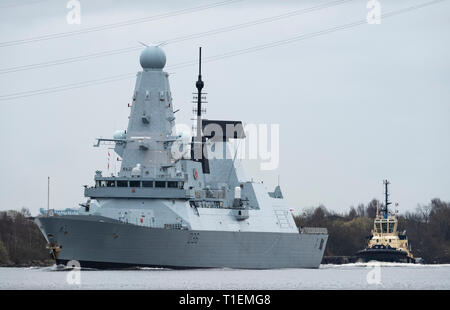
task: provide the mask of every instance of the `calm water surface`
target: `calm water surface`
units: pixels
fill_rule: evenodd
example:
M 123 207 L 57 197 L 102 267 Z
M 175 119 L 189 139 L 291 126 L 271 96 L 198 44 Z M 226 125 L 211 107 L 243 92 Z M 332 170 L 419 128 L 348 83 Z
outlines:
M 55 267 L 35 268 L 0 268 L 0 289 L 193 289 L 309 289 L 450 289 L 450 265 L 416 265 L 385 263 L 367 263 L 365 264 L 323 265 L 318 269 L 288 269 L 264 270 L 209 269 L 179 270 L 147 268 L 134 270 L 81 270 L 78 274 L 65 270 L 59 270 Z

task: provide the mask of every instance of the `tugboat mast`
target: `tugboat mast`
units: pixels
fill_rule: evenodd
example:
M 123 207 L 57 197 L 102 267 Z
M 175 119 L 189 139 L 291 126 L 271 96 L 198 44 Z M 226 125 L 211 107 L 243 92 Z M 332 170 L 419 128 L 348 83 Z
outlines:
M 47 216 L 48 216 L 50 208 L 50 176 L 48 176 L 48 183 L 47 198 Z
M 383 183 L 385 187 L 385 209 L 384 207 L 385 216 L 389 215 L 388 214 L 388 205 L 392 204 L 389 201 L 388 185 L 391 183 L 387 180 L 383 180 Z

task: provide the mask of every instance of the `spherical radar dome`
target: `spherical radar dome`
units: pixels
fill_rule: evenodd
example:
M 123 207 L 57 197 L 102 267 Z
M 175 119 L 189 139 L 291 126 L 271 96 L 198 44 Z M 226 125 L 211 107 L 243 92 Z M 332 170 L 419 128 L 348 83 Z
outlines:
M 148 46 L 141 52 L 140 59 L 140 63 L 143 69 L 161 69 L 165 66 L 166 62 L 166 57 L 164 52 L 160 47 L 156 46 Z
M 115 139 L 126 139 L 126 134 L 125 130 L 118 130 L 114 132 L 113 137 Z

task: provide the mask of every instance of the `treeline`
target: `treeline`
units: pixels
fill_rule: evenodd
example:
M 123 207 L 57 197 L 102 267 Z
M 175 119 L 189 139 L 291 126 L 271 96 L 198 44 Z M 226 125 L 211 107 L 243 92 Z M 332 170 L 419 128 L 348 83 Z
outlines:
M 320 206 L 316 208 L 312 208 L 295 217 L 296 226 L 308 227 L 313 226 L 328 228 L 329 237 L 324 256 L 353 256 L 357 251 L 362 249 L 366 246 L 367 238 L 373 228 L 373 220 L 376 214 L 376 205 L 384 206 L 375 199 L 366 205 L 360 204 L 356 208 L 351 207 L 347 213 L 341 214 L 327 210 L 325 206 Z M 440 199 L 433 199 L 429 204 L 422 206 L 418 206 L 414 212 L 409 212 L 399 215 L 399 231 L 406 230 L 409 241 L 412 247 L 412 252 L 415 257 L 421 257 L 425 263 L 450 263 L 450 203 L 441 201 Z
M 298 227 L 324 227 L 328 229 L 329 237 L 324 256 L 352 256 L 359 250 L 363 249 L 366 245 L 367 239 L 373 227 L 373 220 L 376 214 L 377 200 L 373 200 L 366 205 L 360 204 L 356 208 L 352 207 L 344 215 L 328 210 L 323 206 L 309 209 L 294 218 Z M 427 263 L 450 263 L 450 203 L 444 202 L 439 199 L 433 199 L 428 205 L 420 206 L 413 212 L 407 212 L 399 216 L 399 231 L 406 230 L 415 257 L 420 257 Z M 0 212 L 0 266 L 25 266 L 50 265 L 54 263 L 49 257 L 48 251 L 45 247 L 47 243 L 35 223 L 28 219 L 30 213 L 26 208 L 19 211 L 6 211 Z
M 50 265 L 54 263 L 50 258 L 49 251 L 45 248 L 47 243 L 35 223 L 27 218 L 31 216 L 28 209 L 23 208 L 21 211 L 4 211 L 0 212 L 0 266 L 35 266 Z

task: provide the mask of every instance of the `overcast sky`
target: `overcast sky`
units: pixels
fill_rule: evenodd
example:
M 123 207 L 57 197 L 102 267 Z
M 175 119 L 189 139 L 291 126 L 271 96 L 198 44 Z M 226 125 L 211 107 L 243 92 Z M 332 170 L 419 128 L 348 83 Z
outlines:
M 279 176 L 283 193 L 295 210 L 323 204 L 334 211 L 346 211 L 350 206 L 383 197 L 382 180 L 387 177 L 391 182 L 392 200 L 400 203 L 400 211 L 412 210 L 419 204 L 425 204 L 435 197 L 450 201 L 450 0 L 382 20 L 380 25 L 365 25 L 204 64 L 205 90 L 208 94 L 207 118 L 241 120 L 247 123 L 280 124 L 280 165 L 276 171 L 260 171 L 257 162 L 246 162 L 247 174 L 273 188 Z M 115 129 L 126 129 L 129 112 L 127 105 L 133 93 L 135 78 L 0 102 L 1 175 L 0 209 L 17 209 L 26 206 L 35 214 L 40 207 L 46 207 L 47 176 L 51 176 L 51 208 L 77 207 L 84 200 L 82 184 L 92 184 L 95 170 L 107 170 L 107 148 L 92 148 L 96 137 L 111 137 Z M 246 0 L 210 9 L 123 27 L 56 39 L 0 47 L 0 69 L 32 64 L 133 46 L 139 41 L 151 43 L 281 14 L 331 1 L 268 1 Z M 4 42 L 78 30 L 212 3 L 220 1 L 131 1 L 81 0 L 81 25 L 69 25 L 66 20 L 66 0 L 0 0 L 0 41 Z M 365 19 L 367 0 L 356 0 L 328 8 L 238 30 L 166 45 L 167 66 L 196 59 L 198 46 L 203 46 L 204 57 L 216 55 L 289 38 Z M 140 71 L 138 50 L 89 60 L 4 74 L 0 74 L 0 97 L 8 94 L 58 86 Z M 196 66 L 173 70 L 168 69 L 175 109 L 182 109 L 177 114 L 177 122 L 191 123 L 191 93 L 195 90 Z M 379 0 L 383 14 L 430 0 Z

